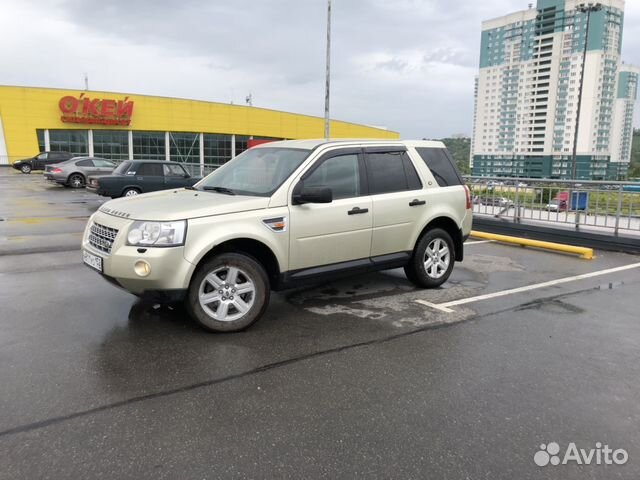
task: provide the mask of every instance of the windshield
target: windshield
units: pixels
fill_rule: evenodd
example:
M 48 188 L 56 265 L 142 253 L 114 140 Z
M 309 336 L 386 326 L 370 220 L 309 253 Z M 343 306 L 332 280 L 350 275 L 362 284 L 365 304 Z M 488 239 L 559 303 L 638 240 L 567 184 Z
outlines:
M 126 173 L 132 163 L 129 161 L 124 161 L 126 162 L 121 163 L 118 167 L 113 170 L 113 174 L 122 174 Z
M 310 155 L 310 150 L 286 148 L 270 148 L 265 147 L 249 149 L 212 173 L 195 185 L 196 189 L 225 191 L 233 194 L 255 196 L 270 196 L 302 163 Z

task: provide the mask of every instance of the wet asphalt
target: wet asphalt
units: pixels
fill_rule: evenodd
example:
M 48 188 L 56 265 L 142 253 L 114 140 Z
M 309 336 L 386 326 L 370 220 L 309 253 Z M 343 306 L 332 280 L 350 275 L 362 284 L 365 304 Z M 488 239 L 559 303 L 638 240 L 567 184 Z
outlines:
M 640 257 L 599 251 L 594 262 L 563 255 L 491 243 L 471 244 L 444 289 L 416 291 L 397 269 L 275 295 L 265 317 L 245 333 L 222 335 L 204 333 L 189 320 L 183 309 L 143 303 L 112 286 L 80 263 L 79 238 L 87 217 L 103 201 L 87 192 L 46 185 L 39 174 L 22 175 L 0 168 L 0 479 L 32 478 L 356 478 L 529 479 L 640 478 L 640 325 L 638 312 L 639 268 L 454 307 L 450 314 L 415 303 L 418 298 L 436 304 L 640 262 Z M 580 465 L 536 466 L 532 456 L 549 441 L 591 450 L 598 442 L 629 452 L 626 465 Z

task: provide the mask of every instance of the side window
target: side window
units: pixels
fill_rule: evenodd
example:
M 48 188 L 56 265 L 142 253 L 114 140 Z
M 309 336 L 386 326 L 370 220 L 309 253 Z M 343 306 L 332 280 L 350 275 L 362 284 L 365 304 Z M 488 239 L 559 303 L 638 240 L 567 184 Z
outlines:
M 368 153 L 366 161 L 370 195 L 421 189 L 422 185 L 411 161 L 406 152 L 382 152 L 378 153 Z
M 102 159 L 93 159 L 93 162 L 96 167 L 103 168 L 115 168 L 115 164 L 109 161 Z
M 46 160 L 48 155 L 48 153 L 42 153 L 35 157 L 39 160 Z
M 76 166 L 85 167 L 90 167 L 94 166 L 94 162 L 93 161 L 89 159 L 86 159 L 78 162 L 76 162 Z
M 446 149 L 442 148 L 432 148 L 420 147 L 415 149 L 431 171 L 439 186 L 447 186 L 462 185 L 463 182 L 456 168 L 453 160 Z
M 164 171 L 164 175 L 167 177 L 183 177 L 186 175 L 186 171 L 184 170 L 182 166 L 178 165 L 171 164 L 169 165 L 163 165 Z
M 334 199 L 350 198 L 359 196 L 361 191 L 358 154 L 350 154 L 333 157 L 323 161 L 320 166 L 313 171 L 310 176 L 304 180 L 305 187 L 314 187 L 325 186 L 331 188 Z
M 149 176 L 163 176 L 163 165 L 159 163 L 145 163 L 140 165 L 137 170 L 136 175 Z

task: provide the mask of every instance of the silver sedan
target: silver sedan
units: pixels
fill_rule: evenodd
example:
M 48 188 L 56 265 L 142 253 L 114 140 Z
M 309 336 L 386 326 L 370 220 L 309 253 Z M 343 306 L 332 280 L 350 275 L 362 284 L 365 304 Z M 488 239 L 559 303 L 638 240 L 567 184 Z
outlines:
M 46 166 L 44 174 L 45 179 L 51 182 L 74 188 L 80 188 L 86 186 L 86 179 L 91 175 L 110 175 L 116 166 L 113 162 L 102 158 L 92 157 L 74 157 L 69 160 L 55 164 Z

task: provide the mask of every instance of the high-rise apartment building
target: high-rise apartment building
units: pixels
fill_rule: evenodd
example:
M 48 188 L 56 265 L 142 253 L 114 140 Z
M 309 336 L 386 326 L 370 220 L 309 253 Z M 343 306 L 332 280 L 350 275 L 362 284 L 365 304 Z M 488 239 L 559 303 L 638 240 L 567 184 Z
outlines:
M 584 51 L 586 47 L 577 144 L 576 179 L 621 179 L 626 176 L 630 159 L 633 128 L 633 113 L 640 69 L 621 63 L 621 51 L 625 0 L 602 0 L 597 3 L 580 0 L 538 0 L 536 7 L 484 22 L 482 26 L 480 69 L 475 88 L 475 105 L 471 160 L 473 174 L 541 178 L 573 178 L 572 162 Z

